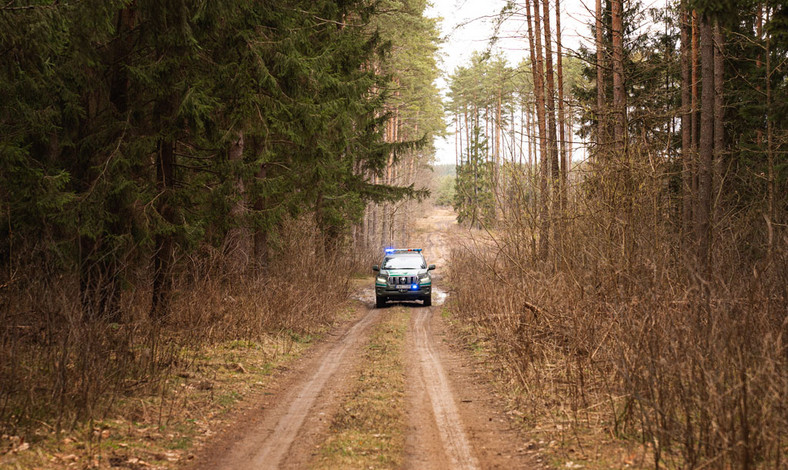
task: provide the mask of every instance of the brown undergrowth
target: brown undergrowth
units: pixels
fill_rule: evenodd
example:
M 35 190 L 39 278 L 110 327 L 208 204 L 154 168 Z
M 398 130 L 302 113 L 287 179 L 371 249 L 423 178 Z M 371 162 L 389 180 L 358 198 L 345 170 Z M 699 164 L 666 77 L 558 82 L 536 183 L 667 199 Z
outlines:
M 150 300 L 149 281 L 144 274 L 130 278 L 121 296 L 122 322 L 84 321 L 74 279 L 68 276 L 26 275 L 2 291 L 0 319 L 0 466 L 68 466 L 78 461 L 81 467 L 126 466 L 133 469 L 185 459 L 186 450 L 210 429 L 210 419 L 265 382 L 274 369 L 298 353 L 336 317 L 348 295 L 352 260 L 337 256 L 331 260 L 315 250 L 314 228 L 304 221 L 294 221 L 285 228 L 266 269 L 250 269 L 240 274 L 228 268 L 226 254 L 212 249 L 182 257 L 168 316 L 156 322 L 146 315 Z M 139 455 L 130 449 L 146 448 L 149 454 Z
M 562 234 L 553 247 L 554 259 L 545 262 L 533 256 L 532 228 L 510 216 L 511 224 L 493 233 L 477 233 L 480 243 L 456 248 L 452 253 L 449 278 L 452 288 L 449 307 L 457 323 L 469 326 L 469 341 L 490 350 L 517 394 L 517 410 L 537 440 L 550 445 L 555 460 L 595 468 L 623 467 L 712 468 L 788 468 L 788 431 L 788 235 L 769 227 L 768 240 L 756 215 L 741 213 L 718 228 L 711 278 L 700 275 L 683 255 L 682 243 L 662 217 L 660 201 L 649 200 L 647 190 L 642 199 L 634 202 L 626 216 L 594 206 L 579 207 L 564 222 Z M 598 449 L 623 442 L 612 461 Z

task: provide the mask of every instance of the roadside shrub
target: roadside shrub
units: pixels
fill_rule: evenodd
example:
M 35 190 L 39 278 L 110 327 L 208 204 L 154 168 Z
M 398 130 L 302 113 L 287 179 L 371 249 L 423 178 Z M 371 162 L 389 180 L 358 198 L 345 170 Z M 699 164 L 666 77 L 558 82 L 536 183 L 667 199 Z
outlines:
M 179 260 L 171 307 L 167 315 L 155 321 L 149 317 L 151 285 L 148 269 L 124 278 L 126 288 L 120 295 L 121 321 L 111 322 L 84 316 L 76 273 L 63 273 L 45 253 L 25 258 L 37 260 L 37 264 L 20 265 L 12 278 L 0 291 L 0 424 L 2 434 L 24 436 L 27 441 L 34 439 L 38 429 L 48 430 L 70 428 L 81 422 L 110 415 L 116 401 L 128 396 L 165 393 L 165 379 L 176 370 L 188 370 L 202 347 L 231 339 L 256 339 L 266 335 L 290 332 L 297 334 L 311 333 L 331 322 L 339 304 L 347 298 L 351 258 L 339 252 L 332 256 L 315 249 L 320 233 L 309 219 L 286 220 L 272 248 L 268 267 L 252 266 L 243 273 L 232 270 L 226 254 L 207 246 Z
M 537 259 L 533 245 L 535 221 L 523 207 L 519 218 L 507 217 L 509 224 L 491 232 L 475 232 L 475 241 L 452 251 L 449 276 L 452 287 L 451 308 L 460 323 L 472 325 L 474 338 L 489 343 L 505 374 L 519 390 L 526 419 L 533 422 L 546 417 L 567 433 L 585 427 L 606 428 L 616 437 L 639 440 L 648 446 L 657 465 L 679 468 L 785 467 L 788 429 L 788 233 L 771 226 L 768 237 L 758 211 L 734 213 L 719 222 L 715 244 L 713 278 L 705 281 L 697 272 L 668 216 L 671 202 L 660 195 L 659 178 L 653 178 L 644 170 L 638 185 L 642 190 L 614 209 L 576 189 L 571 211 L 560 221 L 561 237 L 553 242 L 551 260 Z

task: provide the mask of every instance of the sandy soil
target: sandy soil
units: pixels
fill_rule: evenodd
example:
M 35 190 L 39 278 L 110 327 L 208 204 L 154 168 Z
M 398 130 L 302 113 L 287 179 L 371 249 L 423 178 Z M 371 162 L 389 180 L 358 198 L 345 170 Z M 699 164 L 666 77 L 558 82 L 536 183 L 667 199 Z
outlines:
M 381 319 L 381 311 L 359 306 L 363 311 L 359 320 L 336 331 L 284 375 L 277 385 L 261 402 L 235 417 L 233 427 L 225 431 L 197 455 L 191 468 L 200 469 L 234 469 L 305 468 L 316 446 L 327 431 L 330 420 L 343 396 L 350 388 L 358 363 L 360 352 L 372 328 Z
M 412 371 L 407 382 L 410 430 L 408 434 L 406 454 L 406 468 L 445 468 L 468 469 L 480 468 L 467 435 L 457 407 L 455 394 L 442 364 L 443 359 L 436 347 L 435 339 L 432 333 L 432 308 L 420 308 L 412 316 L 408 366 L 407 370 Z
M 440 286 L 441 270 L 445 270 L 451 244 L 460 236 L 454 225 L 454 217 L 450 210 L 436 209 L 416 225 L 415 241 L 423 247 L 428 263 L 437 264 L 433 307 L 427 308 L 412 302 L 411 322 L 407 335 L 407 353 L 405 358 L 407 418 L 404 467 L 412 469 L 540 468 L 522 446 L 523 440 L 507 420 L 504 409 L 467 351 L 452 345 L 459 343 L 452 338 L 440 313 L 446 293 Z M 239 411 L 232 428 L 221 434 L 196 456 L 192 468 L 307 468 L 318 443 L 326 436 L 331 418 L 356 377 L 359 357 L 372 329 L 387 309 L 374 309 L 374 294 L 370 286 L 357 293 L 359 319 L 340 328 L 280 378 L 277 386 L 244 411 Z

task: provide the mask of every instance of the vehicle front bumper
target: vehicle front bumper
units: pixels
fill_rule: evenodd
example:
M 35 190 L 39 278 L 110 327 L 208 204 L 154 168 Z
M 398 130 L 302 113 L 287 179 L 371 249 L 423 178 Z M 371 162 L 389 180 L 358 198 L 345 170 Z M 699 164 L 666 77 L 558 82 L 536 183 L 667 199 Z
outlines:
M 418 300 L 431 294 L 431 285 L 428 284 L 424 285 L 419 285 L 419 289 L 403 289 L 392 286 L 384 286 L 376 285 L 375 289 L 377 297 L 383 297 L 394 300 Z

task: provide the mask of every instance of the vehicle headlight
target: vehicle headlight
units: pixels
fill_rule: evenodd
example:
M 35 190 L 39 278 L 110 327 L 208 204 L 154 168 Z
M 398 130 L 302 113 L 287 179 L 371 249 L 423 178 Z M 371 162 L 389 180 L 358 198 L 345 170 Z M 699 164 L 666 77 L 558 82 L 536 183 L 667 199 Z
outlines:
M 383 285 L 387 284 L 387 280 L 385 276 L 377 276 L 376 279 L 376 284 L 383 284 Z
M 424 273 L 419 275 L 419 283 L 422 284 L 430 284 L 431 282 L 431 278 L 429 274 L 428 273 Z

